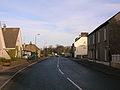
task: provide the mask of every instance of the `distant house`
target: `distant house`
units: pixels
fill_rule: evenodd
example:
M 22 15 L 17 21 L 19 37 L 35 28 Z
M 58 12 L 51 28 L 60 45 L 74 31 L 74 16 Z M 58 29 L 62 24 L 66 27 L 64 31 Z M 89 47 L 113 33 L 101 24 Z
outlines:
M 16 58 L 20 58 L 22 54 L 22 39 L 21 35 L 20 28 L 6 28 L 5 24 L 3 28 L 1 26 L 0 29 L 0 57 L 3 57 L 7 59 Z
M 109 61 L 113 60 L 113 57 L 114 55 L 118 55 L 119 57 L 115 57 L 119 59 L 119 63 L 120 61 L 120 13 L 119 11 L 118 13 L 104 23 L 102 24 L 98 27 L 92 32 L 88 35 L 88 58 L 95 60 L 105 61 Z
M 23 54 L 26 54 L 31 55 L 36 54 L 38 58 L 39 56 L 40 58 L 41 51 L 34 43 L 33 45 L 31 41 L 30 44 L 23 44 Z
M 74 57 L 77 58 L 82 58 L 87 55 L 87 37 L 88 33 L 81 33 L 81 35 L 77 38 L 75 39 L 74 46 Z

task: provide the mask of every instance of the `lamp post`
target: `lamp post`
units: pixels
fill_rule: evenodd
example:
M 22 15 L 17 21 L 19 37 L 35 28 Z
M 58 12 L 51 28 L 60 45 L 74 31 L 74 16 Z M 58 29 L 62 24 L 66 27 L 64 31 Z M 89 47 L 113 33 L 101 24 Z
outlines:
M 35 44 L 36 46 L 37 35 L 41 35 L 40 34 L 36 34 L 35 37 Z
M 47 55 L 47 42 L 45 42 L 44 45 L 44 54 L 46 58 Z
M 35 47 L 36 45 L 37 35 L 41 35 L 40 34 L 36 34 L 35 37 Z M 36 54 L 35 58 L 36 60 L 37 52 L 37 47 L 35 53 Z

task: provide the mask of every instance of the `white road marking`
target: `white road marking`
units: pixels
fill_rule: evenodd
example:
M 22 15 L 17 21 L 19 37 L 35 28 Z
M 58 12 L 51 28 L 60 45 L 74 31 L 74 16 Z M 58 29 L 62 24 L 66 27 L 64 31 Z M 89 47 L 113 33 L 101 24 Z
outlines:
M 59 65 L 57 65 L 57 68 L 59 68 Z
M 69 78 L 67 76 L 67 80 L 68 80 L 80 90 L 84 90 L 81 88 Z
M 58 57 L 57 67 L 59 71 L 62 75 L 64 75 L 65 78 L 75 86 L 80 90 L 84 90 L 82 88 L 78 86 L 78 85 L 69 78 L 67 77 L 65 77 L 64 72 L 60 69 L 59 65 L 60 67 L 59 63 L 59 59 Z
M 61 70 L 60 68 L 58 69 L 63 76 L 64 74 Z

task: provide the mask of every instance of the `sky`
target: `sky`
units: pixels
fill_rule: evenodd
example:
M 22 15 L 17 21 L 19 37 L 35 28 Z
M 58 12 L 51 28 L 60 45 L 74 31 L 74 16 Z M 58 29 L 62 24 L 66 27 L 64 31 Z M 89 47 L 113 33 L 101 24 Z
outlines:
M 29 43 L 31 40 L 34 44 L 35 42 L 35 36 L 36 38 L 37 46 L 39 46 L 41 48 L 46 46 L 53 45 L 54 46 L 58 44 L 62 45 L 69 46 L 73 43 L 75 38 L 79 36 L 81 32 L 86 32 L 90 33 L 91 32 L 101 24 L 120 11 L 120 0 L 0 0 L 0 20 L 2 23 L 3 25 L 4 23 L 8 26 L 6 27 L 20 27 L 21 30 L 23 43 Z M 41 35 L 36 35 L 39 34 Z

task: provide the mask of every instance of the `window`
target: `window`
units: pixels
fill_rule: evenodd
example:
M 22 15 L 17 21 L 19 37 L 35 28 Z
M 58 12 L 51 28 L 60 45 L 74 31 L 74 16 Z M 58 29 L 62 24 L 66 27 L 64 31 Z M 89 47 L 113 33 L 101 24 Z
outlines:
M 106 28 L 104 28 L 104 41 L 106 40 L 107 34 L 106 36 L 107 32 L 106 34 Z
M 98 50 L 96 48 L 96 59 L 98 59 Z
M 107 51 L 105 47 L 104 56 L 105 62 L 107 59 Z
M 95 36 L 93 34 L 93 44 L 95 44 Z
M 100 42 L 100 32 L 98 30 L 98 42 Z

